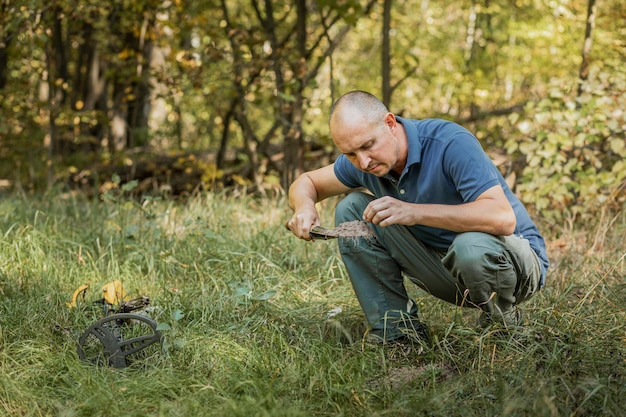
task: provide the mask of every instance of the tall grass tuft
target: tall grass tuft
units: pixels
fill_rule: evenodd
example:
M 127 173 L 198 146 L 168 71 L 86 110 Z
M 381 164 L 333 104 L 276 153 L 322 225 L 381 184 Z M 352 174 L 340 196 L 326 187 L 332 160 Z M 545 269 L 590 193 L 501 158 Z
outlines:
M 0 202 L 0 415 L 15 416 L 409 416 L 621 416 L 626 408 L 626 270 L 623 237 L 626 233 L 625 214 L 601 217 L 596 224 L 541 224 L 548 238 L 553 265 L 546 288 L 524 306 L 526 328 L 508 333 L 480 332 L 474 326 L 479 313 L 434 300 L 410 285 L 410 292 L 419 300 L 422 318 L 432 328 L 433 346 L 404 345 L 380 347 L 363 343 L 365 323 L 333 241 L 299 242 L 282 226 L 290 214 L 284 197 L 269 199 L 201 193 L 183 202 L 156 198 L 132 198 L 123 192 L 106 194 L 101 200 L 90 200 L 79 194 L 58 193 L 42 196 L 5 195 Z M 162 352 L 134 362 L 124 370 L 95 366 L 79 360 L 75 347 L 82 332 L 105 312 L 93 302 L 102 297 L 101 286 L 120 279 L 129 297 L 148 296 L 152 302 L 147 311 L 166 335 Z M 90 286 L 76 308 L 66 307 L 74 289 L 85 283 Z M 332 225 L 333 199 L 321 205 L 325 225 Z

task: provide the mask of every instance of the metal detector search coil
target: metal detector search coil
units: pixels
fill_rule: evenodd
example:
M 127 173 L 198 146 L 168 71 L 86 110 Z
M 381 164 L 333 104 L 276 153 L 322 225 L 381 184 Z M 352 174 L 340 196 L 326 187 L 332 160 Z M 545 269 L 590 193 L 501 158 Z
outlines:
M 116 313 L 99 320 L 92 324 L 80 337 L 77 350 L 79 358 L 95 365 L 108 366 L 115 368 L 124 368 L 128 366 L 132 358 L 140 355 L 140 352 L 156 344 L 160 345 L 162 341 L 162 336 L 155 321 L 146 316 L 132 313 Z

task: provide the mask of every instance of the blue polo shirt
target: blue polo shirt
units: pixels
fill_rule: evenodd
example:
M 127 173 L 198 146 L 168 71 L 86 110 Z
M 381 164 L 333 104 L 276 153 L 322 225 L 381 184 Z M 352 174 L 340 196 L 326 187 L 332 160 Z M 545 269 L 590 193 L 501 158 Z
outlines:
M 358 170 L 343 154 L 338 157 L 334 165 L 334 171 L 338 179 L 345 185 L 352 188 L 365 187 L 377 197 L 390 196 L 409 203 L 457 205 L 473 201 L 485 191 L 497 184 L 501 185 L 516 215 L 516 226 L 514 234 L 527 239 L 539 258 L 543 267 L 541 283 L 543 284 L 549 264 L 544 240 L 522 203 L 513 193 L 500 173 L 472 133 L 455 123 L 440 119 L 411 120 L 397 117 L 398 122 L 404 126 L 408 141 L 407 163 L 399 179 L 389 175 L 380 177 Z M 417 239 L 434 248 L 441 250 L 447 250 L 458 233 L 449 230 L 417 225 L 407 227 Z

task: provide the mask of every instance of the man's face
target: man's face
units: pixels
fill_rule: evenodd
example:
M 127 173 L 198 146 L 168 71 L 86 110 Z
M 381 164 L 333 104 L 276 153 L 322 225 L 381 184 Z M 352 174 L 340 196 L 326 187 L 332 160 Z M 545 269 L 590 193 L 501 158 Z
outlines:
M 331 133 L 336 146 L 348 159 L 354 166 L 363 171 L 379 177 L 383 176 L 394 170 L 401 172 L 403 167 L 397 138 L 395 134 L 397 130 L 397 123 L 393 115 L 388 114 L 384 121 L 367 123 L 363 121 L 352 122 L 348 121 L 338 126 L 331 126 Z

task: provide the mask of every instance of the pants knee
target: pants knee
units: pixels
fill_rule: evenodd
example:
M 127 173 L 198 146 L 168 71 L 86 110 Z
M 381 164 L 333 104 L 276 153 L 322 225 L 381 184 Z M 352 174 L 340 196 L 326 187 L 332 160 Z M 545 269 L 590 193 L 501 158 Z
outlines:
M 457 236 L 443 260 L 444 264 L 454 277 L 480 277 L 484 275 L 485 263 L 487 259 L 497 257 L 490 248 L 480 243 L 480 234 L 472 233 L 465 233 Z
M 444 265 L 456 279 L 472 293 L 475 288 L 482 291 L 513 292 L 515 287 L 516 279 L 512 264 L 497 237 L 481 233 L 464 233 L 457 236 L 443 260 Z
M 344 222 L 358 220 L 362 220 L 363 213 L 366 207 L 373 198 L 371 195 L 360 192 L 352 192 L 342 199 L 337 205 L 335 213 L 335 221 L 337 225 Z

